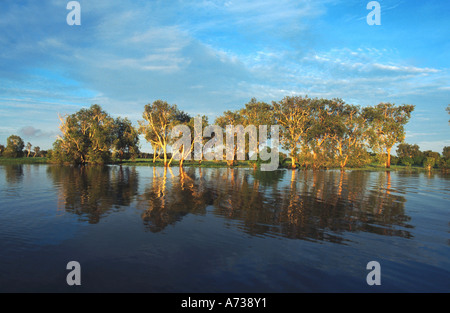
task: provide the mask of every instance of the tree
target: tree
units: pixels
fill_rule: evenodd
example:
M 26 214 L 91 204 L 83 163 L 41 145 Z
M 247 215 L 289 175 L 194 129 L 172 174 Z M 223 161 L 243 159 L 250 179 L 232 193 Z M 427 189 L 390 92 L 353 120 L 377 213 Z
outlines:
M 32 150 L 32 144 L 29 142 L 28 142 L 25 148 L 25 149 L 27 152 L 27 156 L 28 158 Z
M 309 107 L 311 100 L 307 97 L 303 98 L 303 97 L 296 96 L 294 97 L 286 97 L 282 100 L 278 102 L 273 102 L 273 110 L 274 118 L 278 125 L 280 125 L 281 131 L 281 142 L 284 148 L 290 152 L 289 156 L 291 159 L 291 167 L 296 169 L 299 150 L 303 139 L 305 139 L 308 131 L 311 126 L 310 108 Z
M 445 146 L 443 149 L 442 155 L 444 159 L 448 160 L 449 158 L 450 160 L 450 146 Z
M 450 146 L 445 146 L 443 149 L 442 156 L 441 161 L 440 159 L 439 165 L 441 168 L 445 168 L 446 169 L 450 168 Z
M 114 123 L 114 135 L 113 148 L 114 152 L 119 158 L 121 160 L 125 158 L 130 158 L 134 159 L 139 153 L 139 136 L 138 132 L 132 125 L 131 121 L 126 118 L 117 117 Z
M 4 153 L 3 153 L 5 157 L 15 158 L 22 157 L 23 155 L 24 143 L 21 137 L 16 135 L 11 135 L 11 136 L 7 138 L 7 145 L 5 150 Z
M 0 158 L 2 156 L 5 150 L 5 146 L 4 146 L 0 144 Z
M 419 146 L 415 144 L 413 145 L 406 143 L 400 143 L 397 148 L 396 153 L 401 162 L 405 165 L 413 165 L 411 164 L 421 165 L 423 161 L 423 154 L 420 150 Z
M 426 157 L 425 161 L 424 162 L 424 166 L 430 171 L 432 167 L 436 164 L 436 159 L 433 157 Z
M 54 161 L 61 162 L 68 162 L 81 164 L 88 163 L 106 163 L 110 157 L 110 153 L 114 140 L 114 119 L 109 116 L 99 105 L 93 105 L 88 109 L 82 109 L 75 113 L 64 118 L 60 117 L 61 122 L 60 129 L 62 133 L 54 144 L 54 150 L 52 154 Z
M 232 126 L 243 125 L 244 121 L 243 117 L 239 110 L 233 111 L 228 110 L 224 112 L 221 116 L 217 117 L 214 124 L 220 126 L 224 131 L 227 126 Z M 235 157 L 238 151 L 237 136 L 236 132 L 233 135 L 233 142 L 237 144 L 233 144 L 232 159 L 229 155 L 226 159 L 227 165 L 231 166 L 235 164 Z M 217 134 L 213 133 L 211 138 L 214 138 Z M 227 139 L 226 145 L 229 146 L 230 144 Z M 223 143 L 223 138 L 219 141 Z
M 144 109 L 143 116 L 144 120 L 139 121 L 139 132 L 144 135 L 146 140 L 151 143 L 155 154 L 157 148 L 161 149 L 163 153 L 165 167 L 169 166 L 167 154 L 168 147 L 172 141 L 171 132 L 172 127 L 181 122 L 189 121 L 187 114 L 179 110 L 176 105 L 171 105 L 166 102 L 167 101 L 157 100 L 151 104 L 147 104 Z
M 395 106 L 395 104 L 387 103 L 381 103 L 374 107 L 368 107 L 364 108 L 364 115 L 370 124 L 371 128 L 371 146 L 375 151 L 384 152 L 387 154 L 386 164 L 386 168 L 390 168 L 391 162 L 391 151 L 393 146 L 397 143 L 401 143 L 404 141 L 405 135 L 404 127 L 407 123 L 415 106 L 411 105 L 407 105 Z
M 34 156 L 32 157 L 37 157 L 35 156 L 39 155 L 40 151 L 41 151 L 39 146 L 35 146 L 34 149 Z
M 339 166 L 342 171 L 349 162 L 356 163 L 364 163 L 367 158 L 367 152 L 366 147 L 368 139 L 368 129 L 366 119 L 362 116 L 360 107 L 352 105 L 346 104 L 340 99 L 336 99 L 329 103 L 331 109 L 329 113 L 328 113 L 333 120 L 331 124 L 333 130 L 330 138 L 332 142 L 332 148 L 336 157 Z
M 202 116 L 198 115 L 196 119 L 201 119 L 201 129 L 197 129 L 201 133 L 196 133 L 195 126 L 195 118 L 191 118 L 191 119 L 187 125 L 189 127 L 190 131 L 193 135 L 191 138 L 191 145 L 189 153 L 195 148 L 195 136 L 197 136 L 197 143 L 200 144 L 200 148 L 201 152 L 199 158 L 199 164 L 201 164 L 203 159 L 203 146 L 206 140 L 203 136 L 203 129 L 209 125 L 209 120 L 207 116 L 203 115 Z M 183 151 L 181 160 L 180 161 L 180 168 L 181 166 L 182 168 L 184 159 L 186 159 L 187 153 Z

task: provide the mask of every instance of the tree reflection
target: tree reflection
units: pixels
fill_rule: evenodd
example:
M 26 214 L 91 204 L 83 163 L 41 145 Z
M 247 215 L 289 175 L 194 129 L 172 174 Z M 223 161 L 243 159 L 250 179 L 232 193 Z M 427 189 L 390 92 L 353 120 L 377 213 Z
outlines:
M 24 172 L 23 165 L 17 165 L 13 164 L 15 165 L 8 165 L 1 167 L 4 169 L 5 173 L 5 177 L 8 184 L 15 184 L 19 183 L 23 180 Z
M 392 189 L 391 172 L 334 171 L 293 171 L 281 170 L 269 173 L 264 173 L 253 170 L 238 168 L 183 168 L 177 169 L 153 167 L 150 181 L 141 184 L 143 191 L 138 191 L 138 169 L 131 167 L 49 167 L 48 172 L 60 191 L 60 205 L 64 210 L 87 218 L 90 223 L 97 223 L 101 217 L 114 208 L 135 205 L 139 211 L 145 227 L 152 232 L 159 232 L 181 220 L 189 214 L 206 215 L 207 212 L 225 219 L 242 231 L 253 236 L 279 236 L 296 239 L 327 241 L 343 243 L 347 240 L 345 234 L 351 232 L 366 232 L 389 236 L 411 237 L 408 223 L 410 219 L 405 213 L 405 199 L 400 191 Z
M 63 211 L 79 215 L 83 219 L 93 224 L 98 223 L 101 217 L 106 215 L 109 211 L 130 205 L 138 191 L 138 174 L 135 168 L 127 167 L 85 166 L 70 167 L 66 166 L 48 166 L 47 173 L 52 179 L 59 192 L 58 199 L 58 208 Z
M 207 205 L 211 202 L 212 197 L 210 189 L 207 188 L 202 169 L 196 171 L 192 169 L 185 170 L 182 168 L 172 171 L 172 168 L 153 168 L 153 178 L 146 188 L 144 193 L 139 196 L 137 202 L 137 208 L 142 210 L 141 217 L 146 227 L 153 232 L 158 232 L 162 230 L 167 226 L 180 220 L 186 215 L 190 213 L 195 214 L 205 214 Z
M 143 194 L 139 196 L 138 207 L 143 211 L 142 218 L 145 224 L 152 232 L 162 231 L 167 225 L 175 223 L 188 214 L 205 214 L 207 205 L 212 205 L 213 213 L 227 219 L 239 222 L 237 227 L 250 235 L 279 236 L 299 239 L 329 241 L 341 243 L 345 241 L 344 233 L 361 231 L 393 236 L 410 237 L 410 233 L 405 228 L 411 227 L 405 223 L 410 219 L 404 212 L 405 198 L 392 192 L 390 173 L 377 173 L 330 171 L 300 172 L 291 170 L 288 178 L 284 178 L 286 171 L 280 171 L 271 177 L 250 170 L 228 168 L 224 169 L 191 169 L 174 173 L 166 169 L 154 169 L 153 179 Z

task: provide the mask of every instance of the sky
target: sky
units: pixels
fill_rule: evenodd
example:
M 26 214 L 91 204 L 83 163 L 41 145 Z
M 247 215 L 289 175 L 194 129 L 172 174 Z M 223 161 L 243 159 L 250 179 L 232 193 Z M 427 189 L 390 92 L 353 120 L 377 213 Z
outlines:
M 69 13 L 66 0 L 0 0 L 0 144 L 6 145 L 6 138 L 15 133 L 42 150 L 50 149 L 59 133 L 59 117 L 98 104 L 113 117 L 128 117 L 136 126 L 146 104 L 161 99 L 193 115 L 207 115 L 210 121 L 227 110 L 240 109 L 253 98 L 270 103 L 294 95 L 342 99 L 348 103 L 363 106 L 385 102 L 416 105 L 406 129 L 406 142 L 419 145 L 421 149 L 442 152 L 443 146 L 450 146 L 450 117 L 445 110 L 450 101 L 450 0 L 379 0 L 381 25 L 368 25 L 367 16 L 372 10 L 367 8 L 368 0 L 224 0 L 167 0 L 159 1 L 79 0 L 81 25 L 68 25 L 66 18 Z M 149 151 L 151 146 L 142 139 L 142 151 Z

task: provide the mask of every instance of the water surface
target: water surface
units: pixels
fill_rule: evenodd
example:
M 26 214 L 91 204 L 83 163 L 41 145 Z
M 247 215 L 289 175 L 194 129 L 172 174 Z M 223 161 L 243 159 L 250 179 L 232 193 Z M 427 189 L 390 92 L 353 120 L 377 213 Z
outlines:
M 0 292 L 315 292 L 450 292 L 449 231 L 450 176 L 441 173 L 306 171 L 279 170 L 274 172 L 261 172 L 250 169 L 187 168 L 183 170 L 146 167 L 66 167 L 46 165 L 0 165 Z M 74 260 L 81 264 L 82 286 L 71 287 L 66 284 L 66 264 Z M 381 286 L 368 286 L 366 264 L 377 260 L 381 266 Z

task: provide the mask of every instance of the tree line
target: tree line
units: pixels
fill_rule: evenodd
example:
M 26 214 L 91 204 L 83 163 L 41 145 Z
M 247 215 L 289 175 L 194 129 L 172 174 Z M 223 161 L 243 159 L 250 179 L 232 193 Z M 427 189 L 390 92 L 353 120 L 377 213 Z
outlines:
M 227 110 L 215 119 L 214 124 L 225 130 L 228 125 L 247 127 L 252 124 L 257 128 L 262 125 L 278 125 L 280 129 L 280 142 L 286 154 L 280 152 L 282 165 L 292 168 L 331 168 L 362 167 L 373 162 L 375 158 L 388 168 L 393 164 L 414 165 L 450 167 L 449 147 L 444 147 L 443 156 L 436 152 L 429 151 L 421 152 L 418 146 L 405 143 L 405 126 L 409 121 L 415 107 L 411 105 L 398 105 L 387 103 L 363 107 L 346 103 L 341 99 L 311 98 L 307 96 L 288 96 L 279 101 L 274 101 L 270 104 L 253 98 L 241 108 L 236 110 Z M 171 165 L 175 152 L 181 154 L 180 167 L 186 158 L 194 150 L 195 140 L 191 140 L 191 146 L 172 147 L 176 139 L 171 130 L 178 125 L 186 125 L 195 136 L 199 129 L 194 129 L 194 118 L 174 104 L 170 104 L 162 100 L 157 100 L 145 106 L 141 119 L 135 127 L 128 118 L 113 118 L 97 104 L 87 109 L 82 109 L 71 115 L 59 116 L 61 133 L 47 154 L 49 161 L 57 163 L 67 163 L 84 164 L 88 163 L 103 164 L 117 160 L 134 159 L 144 154 L 139 151 L 139 136 L 141 135 L 151 144 L 153 152 L 151 156 L 154 162 L 160 158 L 166 168 Z M 6 148 L 0 145 L 0 153 L 7 157 L 31 156 L 31 144 L 24 145 L 23 141 L 18 135 L 9 136 Z M 201 116 L 202 120 L 201 131 L 210 125 L 207 116 Z M 208 138 L 201 138 L 201 145 L 218 134 L 212 131 Z M 393 147 L 398 144 L 397 157 L 391 155 Z M 33 156 L 39 155 L 40 151 L 39 147 L 35 147 Z M 236 161 L 227 159 L 228 165 L 233 166 Z M 252 159 L 246 146 L 247 160 Z M 450 105 L 445 109 L 450 113 Z M 225 149 L 216 153 L 225 153 Z
M 0 144 L 0 157 L 10 158 L 33 157 L 41 157 L 46 155 L 47 151 L 43 151 L 39 146 L 34 146 L 28 141 L 26 145 L 21 137 L 17 135 L 12 135 L 7 138 L 6 148 L 4 145 Z

